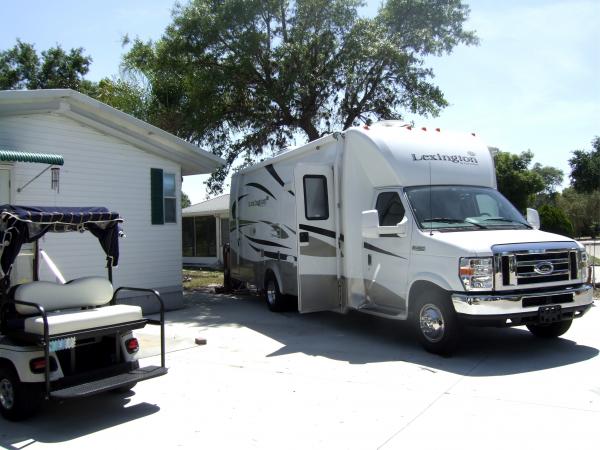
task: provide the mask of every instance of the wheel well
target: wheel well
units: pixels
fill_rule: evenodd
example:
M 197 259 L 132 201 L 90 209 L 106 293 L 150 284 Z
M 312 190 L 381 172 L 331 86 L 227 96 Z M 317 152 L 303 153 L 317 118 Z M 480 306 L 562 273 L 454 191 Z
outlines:
M 0 368 L 4 367 L 7 368 L 12 369 L 16 371 L 16 369 L 13 363 L 9 359 L 5 358 L 0 358 Z
M 420 280 L 413 283 L 410 289 L 408 299 L 408 308 L 409 314 L 414 314 L 414 305 L 418 302 L 416 301 L 424 296 L 449 297 L 447 291 L 435 284 L 431 282 L 423 280 Z

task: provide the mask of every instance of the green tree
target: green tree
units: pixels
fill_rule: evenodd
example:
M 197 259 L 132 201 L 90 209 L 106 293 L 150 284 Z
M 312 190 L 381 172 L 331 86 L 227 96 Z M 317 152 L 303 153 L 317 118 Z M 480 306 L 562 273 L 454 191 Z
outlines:
M 573 153 L 574 156 L 568 161 L 571 168 L 571 184 L 576 191 L 584 192 L 600 191 L 600 137 L 595 137 L 592 142 L 592 149 L 589 153 L 584 150 L 575 150 Z
M 99 81 L 92 96 L 98 100 L 124 112 L 145 121 L 149 121 L 149 95 L 147 90 L 139 84 L 135 82 L 117 78 L 110 79 L 106 78 Z
M 133 40 L 132 49 L 124 56 L 124 66 L 132 72 L 143 74 L 151 87 L 150 115 L 154 124 L 190 141 L 199 143 L 227 160 L 227 167 L 214 173 L 207 184 L 211 193 L 219 192 L 231 165 L 240 155 L 250 161 L 265 150 L 279 150 L 297 139 L 313 140 L 326 133 L 375 119 L 400 119 L 404 111 L 426 115 L 436 115 L 447 103 L 440 89 L 432 83 L 433 71 L 424 64 L 424 56 L 448 54 L 459 44 L 477 44 L 476 34 L 463 28 L 470 9 L 459 0 L 388 0 L 383 2 L 375 18 L 364 18 L 357 15 L 361 0 L 193 0 L 187 4 L 175 7 L 172 23 L 157 43 Z
M 0 89 L 4 90 L 15 89 L 36 89 L 69 88 L 85 92 L 92 92 L 95 85 L 82 77 L 88 73 L 92 58 L 84 54 L 84 48 L 71 49 L 67 54 L 59 45 L 41 52 L 40 58 L 32 44 L 25 43 L 17 39 L 17 43 L 13 48 L 0 52 Z
M 538 172 L 528 169 L 534 154 L 529 150 L 517 155 L 500 151 L 495 156 L 496 175 L 498 190 L 522 212 L 527 208 L 531 196 L 540 192 L 546 188 L 543 177 Z
M 566 188 L 558 198 L 557 206 L 563 210 L 573 225 L 574 229 L 574 235 L 580 237 L 597 236 L 600 230 L 600 191 L 595 191 L 588 193 L 577 192 L 574 188 Z
M 551 205 L 546 204 L 541 206 L 538 211 L 540 216 L 541 228 L 544 231 L 550 232 L 571 237 L 574 237 L 574 229 L 572 224 L 565 213 L 561 208 Z
M 191 206 L 191 202 L 188 196 L 182 190 L 181 193 L 181 209 Z

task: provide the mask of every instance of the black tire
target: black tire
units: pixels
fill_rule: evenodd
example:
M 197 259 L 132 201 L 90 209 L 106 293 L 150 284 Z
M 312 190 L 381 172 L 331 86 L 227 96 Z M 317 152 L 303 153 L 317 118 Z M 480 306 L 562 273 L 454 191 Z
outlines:
M 0 366 L 0 414 L 6 419 L 12 421 L 20 421 L 31 417 L 38 409 L 42 400 L 42 394 L 41 385 L 34 383 L 22 383 L 19 379 L 17 374 L 12 367 Z
M 451 355 L 457 348 L 460 338 L 460 324 L 448 297 L 439 293 L 433 293 L 420 296 L 415 303 L 413 311 L 413 324 L 419 340 L 421 344 L 428 352 L 445 356 Z
M 278 283 L 273 273 L 269 272 L 265 278 L 264 293 L 264 297 L 267 305 L 269 309 L 273 312 L 281 312 L 286 311 L 289 307 L 288 302 L 286 296 L 281 293 Z
M 568 320 L 547 324 L 531 324 L 525 325 L 531 333 L 537 337 L 543 338 L 547 339 L 556 338 L 562 335 L 568 331 L 572 323 L 572 319 Z

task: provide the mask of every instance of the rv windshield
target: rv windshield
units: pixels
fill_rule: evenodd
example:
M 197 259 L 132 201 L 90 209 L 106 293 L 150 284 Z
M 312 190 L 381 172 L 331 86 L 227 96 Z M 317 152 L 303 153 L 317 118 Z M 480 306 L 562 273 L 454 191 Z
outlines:
M 405 190 L 419 226 L 424 229 L 437 229 L 445 231 L 456 231 L 490 229 L 523 229 L 531 227 L 513 205 L 495 189 L 471 186 L 419 186 L 406 188 Z

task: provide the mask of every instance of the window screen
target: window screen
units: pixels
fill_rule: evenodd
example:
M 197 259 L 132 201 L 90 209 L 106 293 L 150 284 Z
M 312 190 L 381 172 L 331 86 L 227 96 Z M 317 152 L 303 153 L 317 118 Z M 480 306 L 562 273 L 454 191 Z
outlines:
M 184 257 L 193 257 L 195 249 L 195 238 L 194 217 L 186 217 L 182 219 L 182 249 Z
M 379 226 L 395 226 L 404 219 L 405 212 L 404 207 L 401 202 L 398 192 L 383 192 L 377 198 L 376 207 L 379 217 Z
M 304 192 L 305 214 L 307 220 L 327 220 L 329 217 L 327 182 L 326 177 L 322 175 L 307 175 L 303 177 Z
M 194 223 L 195 229 L 195 252 L 194 256 L 199 257 L 212 257 L 216 256 L 216 248 L 217 244 L 216 239 L 216 220 L 214 216 L 206 216 L 202 217 L 195 217 Z

